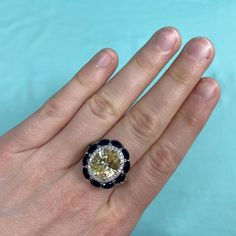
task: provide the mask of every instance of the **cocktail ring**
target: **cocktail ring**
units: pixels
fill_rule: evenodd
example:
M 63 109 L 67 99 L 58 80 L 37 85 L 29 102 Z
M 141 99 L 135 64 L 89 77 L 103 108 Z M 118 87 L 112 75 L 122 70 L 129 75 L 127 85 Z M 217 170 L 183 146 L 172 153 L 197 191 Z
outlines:
M 129 153 L 118 140 L 113 140 L 103 139 L 92 143 L 88 146 L 84 155 L 82 164 L 83 164 L 82 170 L 85 177 L 93 186 L 97 187 L 101 187 L 107 189 L 111 188 L 115 185 L 125 182 L 127 174 L 130 168 Z

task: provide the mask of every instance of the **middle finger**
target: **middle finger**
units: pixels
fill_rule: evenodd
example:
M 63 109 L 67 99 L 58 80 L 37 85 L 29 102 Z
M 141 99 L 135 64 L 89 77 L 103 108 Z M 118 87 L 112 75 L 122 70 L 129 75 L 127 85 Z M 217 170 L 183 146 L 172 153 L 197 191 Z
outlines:
M 212 61 L 214 54 L 213 45 L 205 38 L 195 38 L 186 45 L 178 57 L 152 89 L 131 109 L 129 113 L 125 116 L 106 134 L 105 138 L 116 139 L 129 149 L 131 162 L 133 165 L 161 135 L 169 123 L 184 101 L 198 82 L 203 73 Z

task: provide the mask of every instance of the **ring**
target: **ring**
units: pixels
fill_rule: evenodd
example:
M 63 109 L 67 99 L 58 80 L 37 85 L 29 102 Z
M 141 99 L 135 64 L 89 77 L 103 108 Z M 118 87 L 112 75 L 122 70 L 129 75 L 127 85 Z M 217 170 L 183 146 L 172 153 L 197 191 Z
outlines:
M 107 189 L 111 188 L 115 185 L 120 184 L 125 182 L 127 178 L 127 174 L 130 168 L 129 154 L 128 150 L 118 141 L 114 140 L 103 139 L 98 141 L 91 143 L 87 148 L 84 155 L 82 163 L 83 166 L 82 169 L 84 177 L 95 187 L 101 187 Z

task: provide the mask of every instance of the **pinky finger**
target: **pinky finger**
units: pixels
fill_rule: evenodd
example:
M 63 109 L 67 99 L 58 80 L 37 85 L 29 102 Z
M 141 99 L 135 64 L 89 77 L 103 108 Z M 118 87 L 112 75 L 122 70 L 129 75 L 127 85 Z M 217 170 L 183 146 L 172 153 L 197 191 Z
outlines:
M 119 202 L 118 199 L 122 199 L 128 202 L 132 202 L 135 204 L 130 204 L 131 209 L 127 209 L 134 211 L 138 209 L 140 214 L 144 210 L 156 194 L 161 190 L 184 156 L 203 127 L 213 110 L 218 100 L 220 92 L 218 85 L 213 79 L 207 78 L 206 79 L 202 79 L 176 114 L 174 118 L 162 135 L 136 164 L 132 168 L 127 183 L 121 186 L 114 191 L 111 199 Z

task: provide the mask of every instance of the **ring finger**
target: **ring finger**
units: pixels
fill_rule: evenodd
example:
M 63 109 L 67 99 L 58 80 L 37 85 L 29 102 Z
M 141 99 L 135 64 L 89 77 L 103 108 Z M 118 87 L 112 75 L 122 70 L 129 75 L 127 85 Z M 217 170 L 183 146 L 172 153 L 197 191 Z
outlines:
M 160 136 L 167 127 L 179 109 L 200 79 L 201 76 L 210 64 L 213 59 L 214 53 L 213 47 L 209 40 L 205 38 L 195 38 L 188 43 L 174 62 L 152 89 L 139 101 L 135 104 L 129 112 L 106 134 L 104 138 L 120 140 L 119 141 L 129 150 L 131 165 L 134 165 Z M 75 167 L 76 174 L 78 172 L 78 168 L 82 168 L 80 161 Z M 126 170 L 130 167 L 126 166 Z

